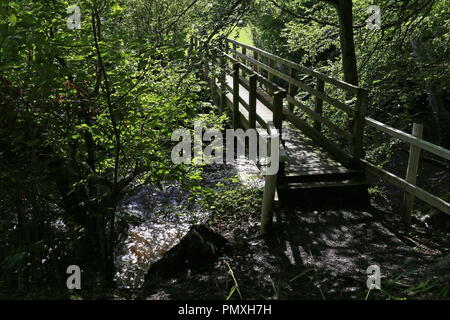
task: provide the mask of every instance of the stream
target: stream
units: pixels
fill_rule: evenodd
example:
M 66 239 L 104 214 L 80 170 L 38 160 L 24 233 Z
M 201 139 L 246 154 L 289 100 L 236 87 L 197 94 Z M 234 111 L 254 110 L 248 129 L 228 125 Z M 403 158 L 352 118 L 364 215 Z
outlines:
M 192 225 L 198 223 L 205 223 L 209 217 L 209 212 L 201 208 L 199 204 L 190 201 L 191 191 L 183 189 L 179 183 L 166 183 L 162 189 L 150 186 L 142 186 L 133 194 L 122 201 L 119 211 L 135 218 L 136 222 L 129 225 L 125 238 L 118 239 L 121 244 L 116 255 L 116 267 L 117 271 L 115 279 L 119 288 L 128 289 L 137 289 L 143 285 L 145 274 L 152 263 L 161 258 L 163 254 L 169 250 L 181 240 Z M 247 159 L 239 159 L 232 164 L 207 166 L 203 176 L 202 185 L 214 188 L 217 182 L 230 178 L 238 177 L 239 183 L 254 188 L 263 188 L 264 181 L 255 164 Z

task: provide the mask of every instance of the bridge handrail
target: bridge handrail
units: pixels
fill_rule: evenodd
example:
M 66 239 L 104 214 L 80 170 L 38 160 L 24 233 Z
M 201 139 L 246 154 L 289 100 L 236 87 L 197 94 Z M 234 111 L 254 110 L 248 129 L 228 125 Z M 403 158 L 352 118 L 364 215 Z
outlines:
M 268 80 L 261 74 L 252 69 L 239 61 L 230 55 L 226 53 L 215 47 L 214 49 L 227 58 L 235 64 L 239 64 L 241 70 L 245 72 L 247 74 L 251 76 L 251 75 L 255 75 L 258 77 L 258 81 L 269 87 L 273 90 L 277 91 L 280 90 L 285 90 L 279 86 L 275 83 L 271 82 Z
M 259 61 L 232 49 L 230 51 L 236 53 L 240 57 L 254 64 L 259 66 L 264 69 L 268 72 L 275 75 L 277 77 L 286 81 L 291 84 L 292 84 L 321 99 L 329 103 L 345 112 L 350 115 L 354 115 L 354 110 L 350 106 L 335 99 L 326 94 L 315 89 L 309 86 L 301 81 L 290 76 Z M 360 88 L 357 89 L 360 90 Z
M 371 126 L 385 133 L 402 140 L 421 149 L 425 150 L 433 154 L 443 158 L 450 161 L 450 151 L 440 146 L 434 144 L 423 139 L 419 138 L 395 128 L 389 126 L 381 122 L 371 118 L 366 117 L 366 123 Z
M 317 78 L 326 82 L 334 85 L 342 89 L 355 94 L 359 91 L 359 87 L 350 84 L 340 80 L 332 78 L 315 70 L 305 67 L 299 64 L 277 56 L 264 50 L 230 39 L 225 40 L 229 43 L 235 44 L 258 53 L 268 58 L 276 61 L 289 67 L 313 77 Z
M 374 174 L 391 183 L 399 188 L 404 190 L 415 197 L 416 197 L 434 207 L 449 215 L 450 215 L 450 203 L 417 186 L 417 185 L 411 183 L 384 169 L 380 168 L 365 160 L 361 158 L 361 161 L 365 167 L 366 170 Z
M 360 160 L 366 170 L 374 174 L 400 188 L 406 191 L 410 196 L 419 198 L 419 199 L 449 215 L 450 215 L 450 203 L 439 197 L 417 186 L 416 184 L 409 181 L 398 176 L 363 159 Z M 439 157 L 450 160 L 450 150 L 444 148 L 423 139 L 387 125 L 372 118 L 366 117 L 366 124 L 393 137 L 397 138 L 417 148 L 416 149 L 414 160 L 409 159 L 408 168 L 414 166 L 417 168 L 420 158 L 420 150 L 423 149 Z M 411 212 L 404 212 L 404 215 L 409 219 Z M 415 173 L 413 179 L 415 182 Z

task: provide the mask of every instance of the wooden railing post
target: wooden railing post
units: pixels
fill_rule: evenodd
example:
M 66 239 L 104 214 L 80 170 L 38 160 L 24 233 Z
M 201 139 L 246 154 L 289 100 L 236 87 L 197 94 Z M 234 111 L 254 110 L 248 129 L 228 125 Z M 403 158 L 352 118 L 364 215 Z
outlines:
M 273 218 L 274 200 L 277 184 L 277 174 L 273 175 L 265 175 L 265 183 L 264 187 L 262 208 L 261 217 L 261 227 L 260 232 L 261 236 L 266 236 L 270 234 L 272 225 Z
M 363 142 L 365 121 L 365 117 L 367 109 L 368 103 L 368 94 L 367 90 L 360 88 L 357 95 L 357 102 L 353 122 L 353 143 L 352 158 L 354 167 L 359 167 L 360 163 L 359 159 L 363 158 L 364 154 L 363 146 Z
M 416 185 L 417 176 L 419 160 L 420 156 L 420 147 L 412 145 L 410 147 L 408 164 L 406 176 L 406 181 L 412 184 L 412 185 Z M 412 212 L 414 208 L 414 195 L 405 191 L 402 209 L 402 215 L 404 223 L 408 226 L 410 225 Z M 413 128 L 412 135 L 418 138 L 422 138 L 423 130 L 423 124 L 414 123 Z
M 273 94 L 273 121 L 276 129 L 279 131 L 280 139 L 281 141 L 282 135 L 282 131 L 283 109 L 283 103 L 284 99 L 286 96 L 286 91 L 282 90 L 279 90 Z
M 250 128 L 256 129 L 256 114 L 257 94 L 257 80 L 258 76 L 256 75 L 251 75 L 249 79 L 249 116 Z
M 268 72 L 268 80 L 273 83 L 274 81 L 274 75 L 272 73 Z M 268 65 L 272 68 L 274 68 L 274 61 L 271 59 L 268 60 Z M 273 92 L 272 88 L 268 88 L 268 90 L 269 94 L 273 94 Z
M 267 236 L 270 234 L 273 220 L 273 216 L 275 196 L 277 185 L 277 177 L 278 173 L 271 172 L 265 171 L 262 168 L 262 172 L 265 178 L 265 183 L 263 195 L 263 199 L 261 213 L 261 227 L 260 232 L 261 236 Z M 263 158 L 261 165 L 263 166 L 274 165 L 269 162 L 269 157 L 276 161 L 280 161 L 279 154 L 280 136 L 277 137 L 277 130 L 274 128 L 275 124 L 269 121 L 267 124 L 268 135 L 265 143 L 267 143 L 267 158 Z M 276 149 L 277 154 L 272 154 L 272 151 Z M 271 145 L 276 143 L 275 149 Z
M 315 107 L 315 112 L 319 114 L 320 115 L 322 115 L 323 109 L 323 99 L 320 98 L 316 96 Z M 323 80 L 319 79 L 317 79 L 317 83 L 316 87 L 317 91 L 321 92 L 325 92 L 324 91 L 325 84 Z M 315 120 L 314 123 L 314 128 L 318 131 L 320 132 L 322 129 L 322 125 L 320 121 Z
M 240 70 L 240 64 L 238 63 L 234 63 L 233 66 L 233 128 L 236 129 L 240 127 L 240 122 L 239 103 L 239 86 L 240 76 L 239 78 Z
M 233 56 L 236 60 L 238 59 L 237 54 L 237 44 L 235 43 L 233 43 L 233 47 L 234 53 L 233 51 Z
M 253 58 L 257 61 L 259 61 L 259 56 L 257 52 L 255 51 L 253 51 Z M 256 73 L 260 73 L 259 71 L 259 67 L 256 63 L 254 66 L 255 67 L 253 67 Z
M 298 92 L 298 87 L 297 87 L 290 82 L 289 83 L 289 89 L 288 94 L 294 99 Z M 290 70 L 290 76 L 295 79 L 296 77 L 296 71 L 295 69 L 291 67 Z M 293 112 L 294 110 L 295 105 L 289 102 L 289 110 Z
M 247 54 L 246 48 L 244 47 L 242 47 L 242 54 L 245 55 Z M 244 58 L 242 58 L 241 61 L 245 66 L 246 64 L 246 59 Z M 243 69 L 242 72 L 242 76 L 244 76 L 245 78 L 246 74 L 244 70 Z

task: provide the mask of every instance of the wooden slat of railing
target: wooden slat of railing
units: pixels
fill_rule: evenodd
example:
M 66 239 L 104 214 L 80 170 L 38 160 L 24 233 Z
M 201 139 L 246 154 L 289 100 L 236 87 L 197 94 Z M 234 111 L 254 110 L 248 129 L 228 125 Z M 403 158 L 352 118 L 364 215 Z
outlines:
M 253 127 L 252 127 L 250 119 L 248 121 L 249 125 L 249 127 L 253 128 L 257 128 L 256 127 L 256 122 L 260 124 L 262 126 L 260 127 L 266 128 L 267 124 L 259 115 L 255 113 L 255 126 Z M 239 97 L 239 101 L 242 106 L 249 112 L 249 118 L 250 118 L 251 110 L 250 106 L 243 98 Z
M 367 170 L 372 173 L 379 176 L 416 197 L 445 213 L 450 215 L 450 204 L 439 197 L 435 196 L 421 188 L 416 186 L 397 176 L 387 171 L 372 164 L 365 160 L 361 159 L 361 161 Z
M 239 113 L 239 116 L 240 122 L 245 129 L 249 129 L 250 128 L 250 124 L 247 118 L 241 113 Z
M 293 98 L 289 96 L 288 95 L 287 99 L 290 103 L 298 107 L 305 112 L 312 118 L 317 122 L 322 123 L 331 129 L 340 136 L 346 139 L 347 141 L 352 142 L 353 138 L 352 134 L 342 129 L 333 123 L 329 120 L 325 118 L 320 114 L 312 110 L 308 107 L 296 99 Z M 315 125 L 314 128 L 315 129 L 319 132 L 321 131 Z
M 351 163 L 351 157 L 347 153 L 342 150 L 342 147 L 328 139 L 321 133 L 316 130 L 294 114 L 287 107 L 283 107 L 283 111 L 286 116 L 287 120 L 291 122 L 306 135 L 317 142 L 317 143 L 324 148 L 340 162 L 345 166 L 349 166 Z
M 273 98 L 262 90 L 258 88 L 256 94 L 257 100 L 258 100 L 262 103 L 269 109 L 272 111 L 273 111 Z
M 240 67 L 249 75 L 251 75 L 256 74 L 258 77 L 258 81 L 263 84 L 269 87 L 270 87 L 271 90 L 275 91 L 284 90 L 283 88 L 274 83 L 270 81 L 261 74 L 257 72 L 254 71 L 254 70 L 238 61 L 238 60 L 227 54 L 223 54 L 224 56 L 230 60 L 233 64 L 236 63 L 240 63 L 241 65 Z M 228 68 L 227 67 L 227 71 L 232 72 L 232 69 Z M 242 54 L 238 52 L 239 55 L 243 55 Z
M 348 91 L 348 92 L 356 94 L 358 90 L 358 87 L 336 79 L 330 77 L 319 72 L 305 67 L 301 65 L 285 59 L 260 49 L 238 42 L 234 40 L 228 39 L 229 42 L 235 44 L 238 46 L 245 47 L 250 50 L 271 59 L 275 60 L 284 65 L 292 68 L 326 82 L 332 84 L 341 89 Z
M 268 94 L 259 88 L 256 88 L 256 98 L 268 108 L 272 111 L 273 105 L 273 98 Z M 245 78 L 241 77 L 240 78 L 240 83 L 243 87 L 249 91 L 250 91 L 250 83 Z
M 367 124 L 379 130 L 392 136 L 400 139 L 411 144 L 420 148 L 443 158 L 450 161 L 450 151 L 444 148 L 429 142 L 420 138 L 414 137 L 413 135 L 406 133 L 402 131 L 389 126 L 372 118 L 366 117 L 365 120 Z
M 233 65 L 237 63 L 240 64 L 240 69 L 247 74 L 250 75 L 254 74 L 254 71 L 249 67 L 239 61 L 235 59 L 231 56 L 227 54 L 223 53 L 223 57 L 224 55 L 232 64 Z M 231 68 L 227 66 L 226 69 L 227 71 L 232 72 L 232 68 Z
M 257 61 L 250 57 L 244 56 L 248 61 L 259 65 L 263 69 L 264 69 L 275 76 L 288 82 L 321 99 L 338 108 L 350 115 L 354 115 L 355 111 L 350 107 L 344 103 L 341 102 L 331 97 L 326 94 L 315 89 L 302 82 L 287 75 L 282 72 L 271 67 L 261 62 Z M 241 53 L 237 52 L 237 55 L 243 56 Z
M 243 55 L 247 55 L 246 48 L 244 47 L 242 47 L 242 53 Z M 246 66 L 246 61 L 245 59 L 241 59 L 241 62 L 243 66 Z M 251 70 L 250 74 L 254 72 L 253 71 L 250 67 L 249 70 Z M 245 76 L 245 73 L 247 72 L 243 71 L 242 75 Z M 247 74 L 249 74 L 248 71 Z
M 239 99 L 240 105 L 241 103 L 248 112 L 250 108 L 249 109 L 249 105 L 247 101 L 246 101 L 241 97 L 239 97 Z

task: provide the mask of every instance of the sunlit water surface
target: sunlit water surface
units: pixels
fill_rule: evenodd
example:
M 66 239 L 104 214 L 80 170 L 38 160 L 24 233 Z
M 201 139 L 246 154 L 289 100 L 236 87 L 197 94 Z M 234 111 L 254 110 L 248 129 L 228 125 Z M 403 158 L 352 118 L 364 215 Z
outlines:
M 192 224 L 203 223 L 208 219 L 209 213 L 201 208 L 201 206 L 189 200 L 191 193 L 176 184 L 167 184 L 160 189 L 149 186 L 144 186 L 138 189 L 135 193 L 124 200 L 119 210 L 137 218 L 140 223 L 129 226 L 126 237 L 116 255 L 116 265 L 117 269 L 116 280 L 119 288 L 140 288 L 143 283 L 145 274 L 152 263 L 161 258 L 163 254 L 179 242 L 182 237 L 186 234 Z M 211 187 L 221 180 L 238 175 L 242 184 L 257 188 L 262 188 L 264 183 L 257 168 L 252 161 L 241 159 L 230 165 L 212 166 L 201 183 Z

